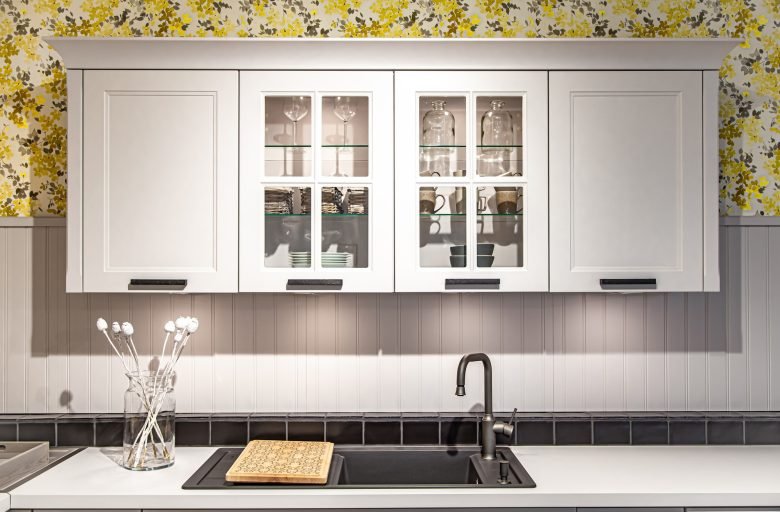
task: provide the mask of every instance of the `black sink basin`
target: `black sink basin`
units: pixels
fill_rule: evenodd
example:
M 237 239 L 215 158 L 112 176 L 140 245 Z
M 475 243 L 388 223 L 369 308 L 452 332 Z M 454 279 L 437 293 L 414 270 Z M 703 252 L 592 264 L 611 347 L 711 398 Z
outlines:
M 508 447 L 497 448 L 498 459 L 509 461 L 508 483 L 499 484 L 499 460 L 484 461 L 477 446 L 460 447 L 430 446 L 411 447 L 407 446 L 336 446 L 327 483 L 323 485 L 300 484 L 294 485 L 225 482 L 225 474 L 241 452 L 242 448 L 219 448 L 183 485 L 183 489 L 231 489 L 312 488 L 333 487 L 350 488 L 460 487 L 535 487 L 535 483 Z
M 448 487 L 479 486 L 502 487 L 535 487 L 535 484 L 523 467 L 508 448 L 498 448 L 498 458 L 509 461 L 509 483 L 499 484 L 499 461 L 486 461 L 481 459 L 479 447 L 396 447 L 357 446 L 355 447 L 336 447 L 334 454 L 344 457 L 337 486 L 342 487 Z

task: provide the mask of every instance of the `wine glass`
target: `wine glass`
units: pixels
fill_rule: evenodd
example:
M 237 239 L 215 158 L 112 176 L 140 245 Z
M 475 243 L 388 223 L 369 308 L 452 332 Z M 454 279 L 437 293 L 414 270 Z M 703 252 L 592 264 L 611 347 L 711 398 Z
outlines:
M 357 112 L 355 103 L 352 97 L 346 96 L 337 96 L 334 101 L 333 113 L 341 120 L 343 121 L 343 144 L 346 145 L 347 141 L 347 125 L 351 119 L 355 116 Z
M 305 117 L 308 113 L 307 97 L 302 96 L 294 96 L 285 98 L 283 105 L 283 110 L 284 114 L 289 120 L 293 122 L 293 138 L 292 143 L 294 147 L 297 143 L 296 136 L 297 122 Z

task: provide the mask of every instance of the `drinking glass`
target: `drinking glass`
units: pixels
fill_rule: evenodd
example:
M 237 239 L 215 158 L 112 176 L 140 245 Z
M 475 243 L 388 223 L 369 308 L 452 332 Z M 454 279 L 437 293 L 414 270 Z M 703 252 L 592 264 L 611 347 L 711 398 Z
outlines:
M 289 120 L 293 122 L 293 147 L 297 144 L 296 132 L 297 128 L 297 122 L 304 118 L 308 113 L 307 98 L 303 96 L 291 96 L 293 97 L 286 98 L 283 105 L 283 110 L 284 114 Z
M 356 106 L 351 97 L 347 96 L 337 96 L 334 101 L 333 113 L 341 120 L 343 121 L 343 144 L 347 145 L 347 125 L 352 118 L 356 115 L 357 111 Z

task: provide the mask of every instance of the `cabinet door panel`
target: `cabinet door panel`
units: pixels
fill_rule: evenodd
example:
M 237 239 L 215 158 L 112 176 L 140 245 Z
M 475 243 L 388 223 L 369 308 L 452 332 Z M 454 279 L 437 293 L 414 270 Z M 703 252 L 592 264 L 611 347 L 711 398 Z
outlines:
M 314 291 L 393 292 L 393 251 L 392 72 L 259 72 L 249 71 L 241 73 L 241 199 L 240 290 L 244 292 Z
M 84 82 L 84 292 L 126 291 L 130 279 L 187 279 L 186 292 L 229 292 L 237 290 L 237 93 L 237 72 L 186 71 L 86 71 Z
M 548 287 L 547 188 L 547 77 L 545 72 L 397 72 L 396 77 L 396 290 L 403 292 L 433 292 L 475 290 L 498 291 L 546 291 Z
M 600 291 L 600 279 L 656 279 L 658 290 L 699 290 L 702 285 L 702 105 L 700 72 L 551 72 L 550 77 L 550 199 L 550 291 Z

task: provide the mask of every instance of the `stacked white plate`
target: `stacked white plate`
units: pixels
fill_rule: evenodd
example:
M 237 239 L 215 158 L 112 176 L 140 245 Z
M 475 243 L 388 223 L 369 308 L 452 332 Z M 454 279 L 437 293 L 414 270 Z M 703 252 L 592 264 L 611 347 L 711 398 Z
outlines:
M 290 252 L 288 255 L 289 263 L 292 268 L 311 268 L 311 252 Z
M 353 267 L 353 256 L 351 253 L 343 252 L 325 252 L 321 254 L 322 267 L 327 268 L 349 268 Z

